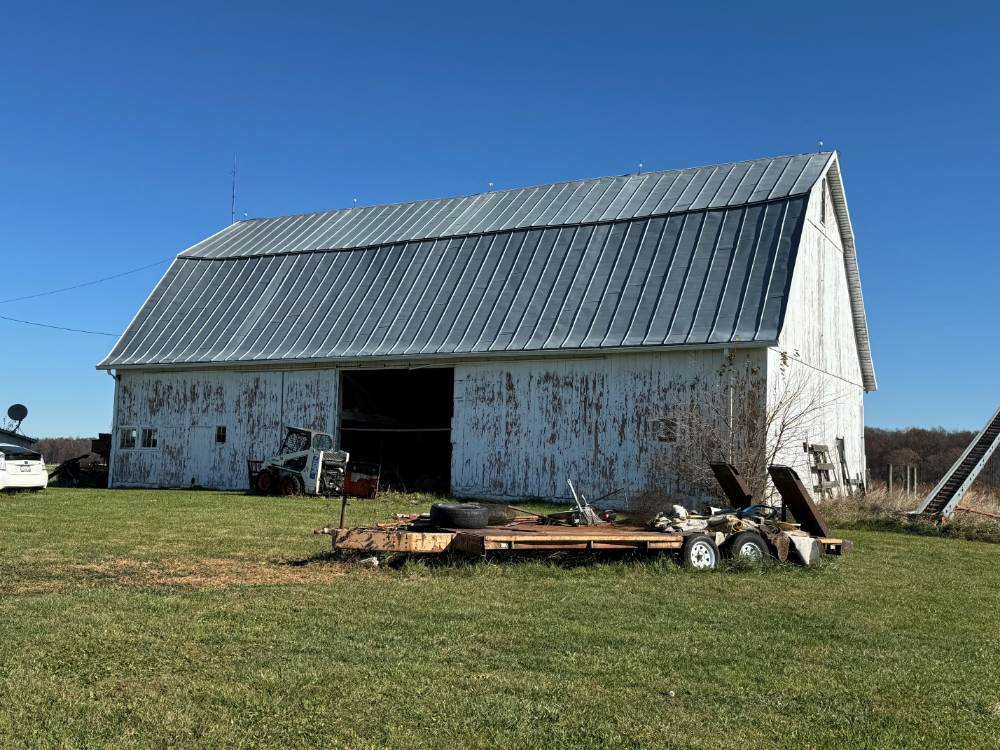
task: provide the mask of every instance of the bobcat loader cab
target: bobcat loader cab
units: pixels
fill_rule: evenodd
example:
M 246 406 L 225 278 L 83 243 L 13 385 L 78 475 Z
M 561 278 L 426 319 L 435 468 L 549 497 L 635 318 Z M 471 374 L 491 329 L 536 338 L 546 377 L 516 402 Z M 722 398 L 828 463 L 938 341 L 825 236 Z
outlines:
M 349 459 L 348 452 L 334 449 L 334 440 L 329 434 L 287 426 L 284 438 L 278 454 L 264 461 L 250 461 L 250 483 L 252 488 L 263 494 L 300 495 L 339 495 L 343 493 L 346 467 Z

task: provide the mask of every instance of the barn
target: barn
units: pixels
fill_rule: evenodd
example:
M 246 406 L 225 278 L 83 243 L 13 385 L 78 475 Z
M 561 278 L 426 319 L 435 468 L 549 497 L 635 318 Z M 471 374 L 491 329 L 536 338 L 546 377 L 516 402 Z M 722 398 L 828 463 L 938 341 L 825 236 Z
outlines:
M 703 431 L 684 429 L 689 412 L 718 392 L 734 411 L 733 372 L 758 377 L 767 407 L 787 397 L 789 381 L 800 380 L 793 400 L 808 398 L 794 437 L 767 457 L 809 470 L 803 443 L 839 444 L 853 477 L 865 467 L 863 396 L 876 388 L 855 246 L 837 153 L 831 151 L 710 166 L 574 181 L 465 196 L 236 222 L 179 254 L 100 367 L 115 377 L 111 486 L 246 488 L 246 461 L 275 453 L 284 425 L 329 431 L 357 459 L 379 461 L 390 480 L 467 497 L 513 498 L 565 496 L 565 480 L 572 477 L 593 494 L 621 486 L 640 491 Z M 768 434 L 782 432 L 785 418 L 767 421 Z

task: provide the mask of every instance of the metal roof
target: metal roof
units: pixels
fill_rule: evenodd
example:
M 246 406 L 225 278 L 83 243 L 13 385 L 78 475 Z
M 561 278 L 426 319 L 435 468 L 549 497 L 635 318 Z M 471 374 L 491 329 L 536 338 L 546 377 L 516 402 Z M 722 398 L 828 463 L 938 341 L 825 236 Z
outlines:
M 831 154 L 811 154 L 693 169 L 581 181 L 472 196 L 240 222 L 203 241 L 178 256 L 100 368 L 423 357 L 776 341 L 781 327 L 809 191 L 834 158 Z
M 450 237 L 522 228 L 582 224 L 729 207 L 779 199 L 808 192 L 830 160 L 831 153 L 816 153 L 705 167 L 583 180 L 473 195 L 238 222 L 188 249 L 180 257 L 223 258 L 365 247 L 411 240 Z

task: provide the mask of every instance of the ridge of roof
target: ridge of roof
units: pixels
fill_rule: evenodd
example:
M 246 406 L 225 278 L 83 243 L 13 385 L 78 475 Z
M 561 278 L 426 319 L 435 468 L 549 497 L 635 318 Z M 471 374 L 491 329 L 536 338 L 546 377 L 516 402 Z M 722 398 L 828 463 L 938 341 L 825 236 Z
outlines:
M 183 251 L 178 258 L 218 259 L 358 248 L 402 242 L 472 235 L 505 230 L 584 224 L 689 212 L 694 210 L 731 207 L 788 198 L 809 192 L 836 152 L 816 152 L 669 170 L 572 180 L 481 193 L 246 220 L 235 223 Z
M 729 162 L 713 163 L 696 166 L 637 172 L 568 179 L 472 193 L 457 194 L 427 198 L 352 206 L 296 213 L 257 217 L 236 220 L 235 224 L 262 222 L 352 211 L 359 211 L 377 208 L 400 207 L 432 202 L 501 194 L 604 180 L 633 178 L 684 172 L 694 172 L 702 170 L 774 161 L 780 159 L 789 159 L 818 156 L 832 157 L 835 151 L 819 151 L 788 154 Z

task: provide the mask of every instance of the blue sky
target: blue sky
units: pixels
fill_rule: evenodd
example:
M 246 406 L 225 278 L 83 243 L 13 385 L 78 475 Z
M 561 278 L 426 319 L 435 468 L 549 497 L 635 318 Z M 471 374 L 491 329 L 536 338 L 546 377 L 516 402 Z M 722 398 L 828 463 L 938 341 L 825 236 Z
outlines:
M 1000 230 L 998 226 L 1000 16 L 993 6 L 814 3 L 705 5 L 660 3 L 248 4 L 77 4 L 6 7 L 0 35 L 0 257 L 5 265 L 0 299 L 53 289 L 169 258 L 229 222 L 231 159 L 239 152 L 238 214 L 253 217 L 441 196 L 583 177 L 679 167 L 814 150 L 818 140 L 840 151 L 857 240 L 880 390 L 866 399 L 868 425 L 978 427 L 1000 402 L 997 289 L 1000 272 Z M 110 426 L 113 382 L 94 367 L 115 339 L 36 328 L 0 320 L 5 353 L 0 375 L 0 402 L 23 401 L 33 410 L 23 428 L 35 435 L 93 434 Z M 114 281 L 36 300 L 0 304 L 0 315 L 106 332 L 122 332 L 165 268 L 165 264 Z

